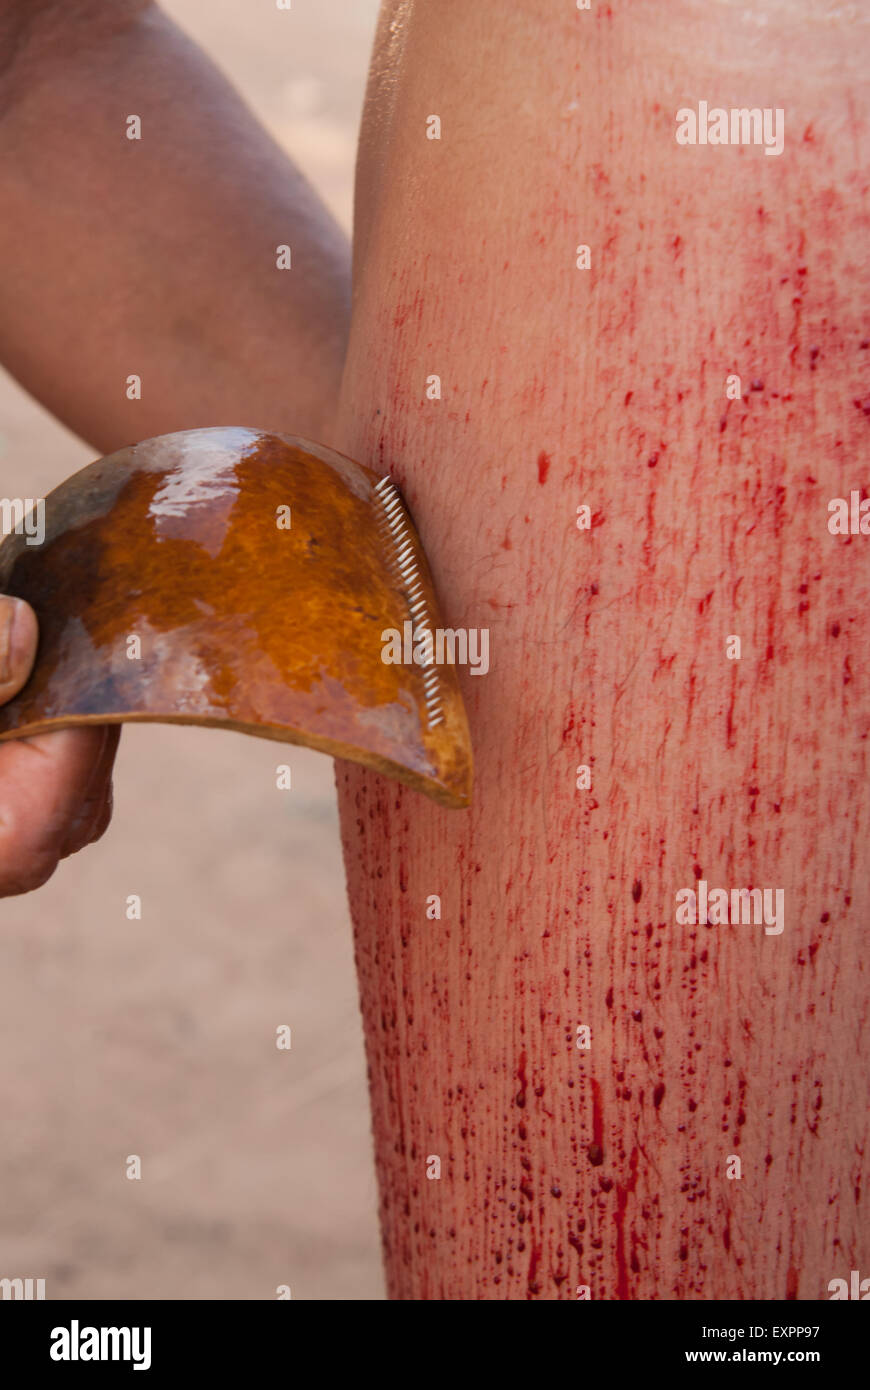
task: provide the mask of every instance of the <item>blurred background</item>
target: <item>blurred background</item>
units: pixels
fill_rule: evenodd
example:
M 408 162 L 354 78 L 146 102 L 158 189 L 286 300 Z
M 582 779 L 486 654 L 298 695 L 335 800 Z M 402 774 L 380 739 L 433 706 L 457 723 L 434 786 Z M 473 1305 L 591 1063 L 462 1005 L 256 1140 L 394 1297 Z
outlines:
M 272 1299 L 285 1283 L 295 1299 L 378 1299 L 383 1293 L 364 1059 L 331 761 L 312 752 L 223 731 L 154 725 L 125 728 L 116 765 L 114 819 L 104 839 L 63 864 L 38 892 L 0 904 L 0 1278 L 45 1278 L 47 1298 Z M 275 138 L 289 151 L 348 232 L 351 226 L 354 155 L 378 0 L 293 0 L 291 12 L 278 11 L 274 0 L 164 0 L 163 7 L 224 70 Z M 0 496 L 41 497 L 95 455 L 0 372 Z M 277 791 L 275 769 L 283 761 L 292 765 L 293 790 Z M 135 892 L 142 898 L 142 921 L 126 920 L 126 899 Z M 126 1159 L 141 1156 L 142 1181 L 127 1180 Z M 276 1028 L 292 1028 L 292 1050 L 276 1049 Z

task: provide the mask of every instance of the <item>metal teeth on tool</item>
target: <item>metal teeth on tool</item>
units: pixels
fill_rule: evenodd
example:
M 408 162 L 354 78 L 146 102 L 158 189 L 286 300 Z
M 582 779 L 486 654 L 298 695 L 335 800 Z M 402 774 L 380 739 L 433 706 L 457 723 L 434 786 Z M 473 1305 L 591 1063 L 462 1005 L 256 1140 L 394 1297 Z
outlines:
M 398 572 L 408 606 L 412 625 L 412 638 L 414 642 L 428 638 L 427 655 L 422 674 L 423 693 L 428 727 L 432 728 L 444 722 L 439 673 L 434 663 L 434 643 L 425 595 L 425 589 L 418 569 L 413 535 L 408 533 L 408 519 L 402 501 L 389 475 L 385 475 L 372 489 L 384 510 L 378 513 L 378 522 L 385 539 L 389 537 L 392 542 L 392 560 Z

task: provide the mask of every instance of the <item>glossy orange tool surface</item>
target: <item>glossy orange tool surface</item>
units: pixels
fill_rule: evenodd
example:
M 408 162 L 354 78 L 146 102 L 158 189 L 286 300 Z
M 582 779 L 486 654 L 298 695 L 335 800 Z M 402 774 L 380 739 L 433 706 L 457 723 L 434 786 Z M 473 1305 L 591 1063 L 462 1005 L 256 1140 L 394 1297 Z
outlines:
M 40 643 L 33 675 L 18 696 L 0 709 L 0 740 L 89 723 L 153 720 L 219 726 L 312 747 L 394 776 L 450 807 L 470 804 L 472 757 L 466 717 L 454 666 L 384 663 L 384 631 L 422 633 L 442 625 L 432 582 L 413 522 L 390 481 L 318 444 L 242 427 L 186 431 L 143 442 L 97 461 L 66 480 L 44 500 L 44 539 L 11 533 L 0 546 L 0 588 L 31 603 L 40 623 Z

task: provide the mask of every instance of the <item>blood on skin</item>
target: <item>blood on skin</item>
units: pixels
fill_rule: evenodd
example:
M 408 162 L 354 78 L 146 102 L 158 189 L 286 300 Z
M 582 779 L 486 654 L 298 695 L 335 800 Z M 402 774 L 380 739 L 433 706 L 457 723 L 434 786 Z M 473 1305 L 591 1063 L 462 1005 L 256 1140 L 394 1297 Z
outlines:
M 868 822 L 868 661 L 858 637 L 870 600 L 869 549 L 827 535 L 825 501 L 864 482 L 867 389 L 860 308 L 870 289 L 855 153 L 866 136 L 865 99 L 813 67 L 810 47 L 775 72 L 783 104 L 813 111 L 814 140 L 780 161 L 674 148 L 664 126 L 672 87 L 707 82 L 728 104 L 734 72 L 746 75 L 745 45 L 722 62 L 722 45 L 656 48 L 630 5 L 585 32 L 582 50 L 550 40 L 546 4 L 522 0 L 498 37 L 506 65 L 455 64 L 456 43 L 492 45 L 494 20 L 472 5 L 450 7 L 461 33 L 435 44 L 426 7 L 410 7 L 418 57 L 450 116 L 450 139 L 422 151 L 415 83 L 397 83 L 393 141 L 360 282 L 337 446 L 367 464 L 382 450 L 410 502 L 449 622 L 492 627 L 493 676 L 463 681 L 476 754 L 476 797 L 468 813 L 445 813 L 404 792 L 401 816 L 372 773 L 339 767 L 343 833 L 365 1024 L 389 1287 L 394 1298 L 571 1298 L 579 1281 L 597 1298 L 772 1299 L 791 1289 L 813 1299 L 860 1248 L 857 1202 L 870 1140 L 841 1040 L 862 1036 L 869 1012 L 853 934 L 870 909 L 861 852 Z M 696 879 L 784 886 L 787 922 L 781 939 L 728 927 L 682 931 L 674 925 L 674 891 L 691 883 Z M 618 61 L 630 49 L 661 84 L 661 124 L 636 129 L 636 89 Z M 745 387 L 720 435 L 725 375 L 735 360 Z M 515 130 L 518 74 L 525 82 L 527 141 L 499 137 Z M 546 54 L 531 72 L 519 42 L 526 20 Z M 583 238 L 598 253 L 588 274 L 573 267 L 579 213 Z M 729 1182 L 724 1165 L 738 1127 L 744 1177 Z M 430 892 L 442 894 L 443 921 L 425 922 L 421 907 Z M 423 399 L 428 373 L 442 375 L 445 402 Z M 811 608 L 798 616 L 794 590 L 811 575 Z M 591 93 L 606 82 L 611 115 L 602 124 Z M 442 1154 L 441 1181 L 422 1177 L 426 1153 Z M 591 533 L 573 527 L 579 502 L 597 518 Z M 591 1050 L 573 1047 L 577 1023 L 591 1024 Z M 577 763 L 593 768 L 592 790 L 575 789 Z M 393 322 L 423 285 L 421 314 Z M 741 635 L 742 659 L 726 661 L 725 637 Z M 816 1077 L 824 1081 L 824 1109 L 813 1110 Z M 760 787 L 750 823 L 746 787 Z M 642 881 L 643 921 L 630 895 Z M 745 1099 L 733 1077 L 754 1077 Z M 388 419 L 370 409 L 392 399 Z

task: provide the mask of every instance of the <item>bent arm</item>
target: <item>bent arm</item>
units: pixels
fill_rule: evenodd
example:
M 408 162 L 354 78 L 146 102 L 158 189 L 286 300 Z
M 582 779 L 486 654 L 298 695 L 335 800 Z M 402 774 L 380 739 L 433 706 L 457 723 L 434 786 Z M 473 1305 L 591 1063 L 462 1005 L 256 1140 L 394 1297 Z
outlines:
M 296 168 L 265 132 L 217 69 L 155 5 L 138 0 L 0 0 L 0 177 L 4 214 L 0 221 L 0 361 L 57 416 L 103 452 L 170 430 L 228 423 L 283 429 L 322 439 L 328 435 L 342 369 L 350 307 L 350 260 L 347 239 Z M 127 377 L 141 379 L 141 399 L 127 399 Z M 278 269 L 278 246 L 291 247 L 291 269 Z M 130 115 L 141 120 L 141 139 L 128 139 Z
M 350 267 L 347 240 L 293 165 L 266 135 L 230 86 L 188 39 L 148 0 L 0 0 L 0 361 L 45 405 L 104 454 L 145 437 L 200 425 L 253 424 L 329 441 L 348 328 Z M 0 752 L 0 897 L 38 887 L 51 875 L 59 859 L 97 838 L 108 824 L 117 728 L 66 730 L 6 745 Z M 290 245 L 292 269 L 278 270 L 276 248 Z M 128 399 L 126 383 L 133 374 L 141 379 L 141 399 Z M 141 119 L 141 140 L 127 139 L 130 115 Z M 17 690 L 32 659 L 32 645 L 19 661 Z M 0 701 L 15 692 L 0 687 Z

